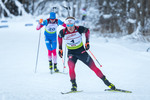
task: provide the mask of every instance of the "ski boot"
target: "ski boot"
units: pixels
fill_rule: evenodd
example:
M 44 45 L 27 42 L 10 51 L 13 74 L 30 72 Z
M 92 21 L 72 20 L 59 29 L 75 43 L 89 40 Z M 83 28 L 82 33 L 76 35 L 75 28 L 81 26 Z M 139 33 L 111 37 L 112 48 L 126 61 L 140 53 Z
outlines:
M 57 64 L 58 63 L 54 64 L 54 70 L 55 72 L 59 72 L 59 70 L 57 68 Z
M 52 61 L 49 61 L 49 68 L 51 72 L 52 75 L 52 68 L 53 70 Z
M 77 91 L 77 85 L 75 80 L 71 80 L 72 86 L 71 91 Z
M 101 78 L 105 84 L 106 85 L 111 89 L 114 90 L 116 89 L 114 85 L 107 80 L 105 76 L 104 76 Z

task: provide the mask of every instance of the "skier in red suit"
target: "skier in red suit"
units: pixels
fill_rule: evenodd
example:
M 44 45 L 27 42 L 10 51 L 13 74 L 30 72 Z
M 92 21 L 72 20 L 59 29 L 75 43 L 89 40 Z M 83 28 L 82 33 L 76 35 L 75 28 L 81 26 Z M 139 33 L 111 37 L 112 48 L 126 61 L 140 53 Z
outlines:
M 59 48 L 59 55 L 62 59 L 63 53 L 62 46 L 63 38 L 66 42 L 66 45 L 68 49 L 68 59 L 69 73 L 72 85 L 71 91 L 77 91 L 76 77 L 75 70 L 75 65 L 77 61 L 78 60 L 82 61 L 85 64 L 92 70 L 93 70 L 98 77 L 103 80 L 104 83 L 110 88 L 114 90 L 115 90 L 115 86 L 107 80 L 105 76 L 103 74 L 100 69 L 97 68 L 93 60 L 90 56 L 86 51 L 87 50 L 90 48 L 89 39 L 90 32 L 88 28 L 81 26 L 75 26 L 75 18 L 73 17 L 68 17 L 66 20 L 66 28 L 61 30 L 58 36 Z M 86 40 L 85 49 L 82 40 L 82 33 L 85 33 Z

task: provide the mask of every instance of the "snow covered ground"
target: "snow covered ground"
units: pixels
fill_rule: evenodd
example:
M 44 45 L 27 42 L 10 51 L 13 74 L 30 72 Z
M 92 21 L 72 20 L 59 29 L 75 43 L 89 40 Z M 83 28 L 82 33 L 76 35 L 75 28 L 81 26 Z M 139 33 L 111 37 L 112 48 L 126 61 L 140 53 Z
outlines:
M 10 18 L 8 21 L 9 28 L 0 28 L 0 100 L 149 100 L 150 98 L 150 73 L 149 75 L 150 67 L 150 52 L 146 52 L 146 50 L 150 45 L 149 43 L 135 42 L 136 41 L 121 38 L 119 39 L 113 39 L 97 37 L 96 35 L 92 35 L 90 41 L 91 50 L 96 57 L 103 66 L 100 68 L 96 61 L 95 63 L 99 67 L 109 80 L 119 88 L 132 91 L 134 93 L 120 93 L 106 92 L 103 90 L 107 88 L 99 78 L 85 65 L 79 61 L 77 62 L 76 67 L 76 74 L 77 78 L 78 90 L 82 90 L 85 92 L 71 94 L 63 95 L 59 92 L 66 91 L 70 91 L 71 85 L 69 75 L 60 74 L 56 74 L 50 75 L 48 67 L 47 50 L 44 41 L 44 35 L 43 33 L 44 29 L 42 29 L 42 33 L 41 40 L 40 49 L 38 66 L 36 75 L 34 72 L 38 42 L 39 35 L 40 31 L 36 31 L 36 19 L 22 18 L 18 18 L 11 20 Z M 62 61 L 58 56 L 58 68 L 63 72 L 63 66 Z M 26 23 L 33 23 L 35 25 L 26 27 L 23 25 Z M 68 72 L 68 66 L 64 71 Z M 59 29 L 63 27 L 59 27 Z

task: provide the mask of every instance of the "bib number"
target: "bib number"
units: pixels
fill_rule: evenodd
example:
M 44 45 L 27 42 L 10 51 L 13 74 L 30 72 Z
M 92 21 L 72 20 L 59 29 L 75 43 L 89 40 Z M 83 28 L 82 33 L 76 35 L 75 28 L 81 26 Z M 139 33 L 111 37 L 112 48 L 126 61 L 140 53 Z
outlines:
M 70 41 L 70 42 L 74 43 L 74 40 Z
M 53 32 L 55 31 L 55 28 L 49 28 L 48 31 Z

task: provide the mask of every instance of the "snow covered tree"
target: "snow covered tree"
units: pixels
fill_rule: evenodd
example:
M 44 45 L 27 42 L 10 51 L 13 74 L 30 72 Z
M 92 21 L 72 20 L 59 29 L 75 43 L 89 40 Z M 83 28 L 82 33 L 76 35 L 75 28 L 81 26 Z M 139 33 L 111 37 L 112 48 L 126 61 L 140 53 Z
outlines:
M 99 18 L 99 23 L 97 23 L 101 26 L 100 31 L 103 33 L 112 33 L 117 32 L 121 33 L 125 35 L 124 33 L 130 34 L 137 30 L 137 26 L 138 28 L 140 24 L 139 33 L 140 31 L 143 35 L 147 35 L 150 31 L 148 28 L 150 25 L 150 17 L 149 19 L 150 13 L 150 0 L 97 0 L 97 1 L 99 5 L 99 12 L 101 16 Z
M 87 23 L 93 22 L 95 25 L 89 27 L 102 33 L 112 34 L 115 33 L 122 35 L 132 34 L 134 32 L 138 29 L 139 33 L 145 36 L 150 35 L 150 17 L 149 19 L 150 13 L 150 0 L 0 0 L 0 18 L 5 17 L 9 17 L 22 16 L 27 14 L 31 14 L 35 16 L 37 16 L 43 14 L 47 14 L 52 11 L 52 9 L 55 5 L 58 9 L 57 10 L 57 14 L 62 17 L 67 17 L 68 15 L 68 11 L 64 8 L 70 6 L 71 10 L 69 11 L 70 15 L 76 17 L 77 19 L 81 19 L 81 14 L 80 12 L 81 8 L 86 7 L 87 9 Z
M 10 17 L 24 15 L 28 13 L 33 13 L 33 7 L 32 3 L 36 0 L 0 0 L 0 17 Z

